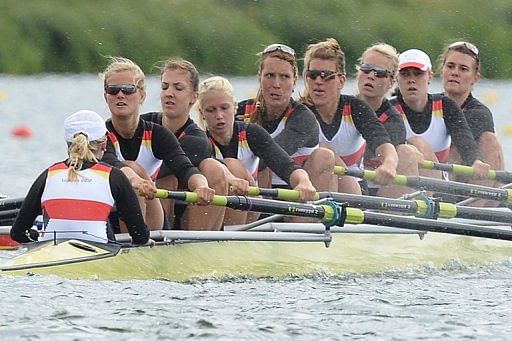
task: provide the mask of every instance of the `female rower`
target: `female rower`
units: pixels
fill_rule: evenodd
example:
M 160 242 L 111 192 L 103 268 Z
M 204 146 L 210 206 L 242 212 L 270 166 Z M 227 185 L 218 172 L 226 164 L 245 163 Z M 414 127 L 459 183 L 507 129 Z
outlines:
M 321 42 L 309 45 L 304 58 L 304 70 L 305 92 L 300 99 L 314 112 L 320 128 L 320 141 L 334 151 L 336 155 L 336 164 L 343 166 L 361 166 L 365 146 L 378 157 L 381 163 L 376 169 L 376 181 L 383 184 L 389 183 L 396 174 L 398 159 L 396 152 L 385 129 L 367 103 L 353 96 L 340 94 L 346 81 L 345 62 L 345 57 L 338 42 L 334 39 L 328 39 Z M 352 177 L 340 177 L 338 183 L 338 191 L 359 194 L 361 190 L 358 184 Z
M 399 57 L 399 66 L 398 83 L 399 91 L 398 95 L 390 100 L 393 106 L 400 112 L 405 123 L 408 143 L 416 146 L 426 159 L 438 162 L 446 162 L 449 156 L 450 146 L 452 141 L 460 153 L 464 164 L 473 166 L 477 177 L 482 179 L 487 176 L 490 166 L 483 162 L 483 158 L 474 140 L 463 113 L 455 102 L 443 94 L 428 94 L 428 86 L 433 78 L 431 60 L 426 53 L 417 49 L 411 49 L 401 53 Z
M 241 184 L 245 194 L 248 188 L 248 182 L 234 177 L 228 179 L 224 166 L 218 161 L 212 158 L 212 149 L 206 133 L 192 120 L 189 114 L 198 97 L 199 74 L 196 68 L 191 62 L 177 58 L 171 58 L 165 62 L 161 72 L 161 87 L 160 98 L 163 112 L 154 112 L 143 114 L 141 118 L 164 126 L 175 135 L 186 155 L 207 179 L 210 186 L 214 189 L 216 194 L 223 195 L 228 194 L 228 183 L 238 188 Z M 217 230 L 221 228 L 224 218 L 225 208 L 214 206 L 195 206 L 176 203 L 172 200 L 164 199 L 161 203 L 170 221 L 174 220 L 174 228 L 189 229 L 195 230 L 200 229 Z M 158 187 L 175 190 L 185 188 L 184 184 L 179 184 L 177 178 L 166 165 L 162 163 L 156 183 Z
M 237 113 L 247 121 L 261 125 L 292 158 L 296 163 L 302 166 L 307 172 L 313 184 L 318 191 L 328 191 L 335 190 L 333 169 L 334 165 L 334 154 L 326 148 L 319 148 L 318 129 L 314 116 L 307 107 L 296 102 L 292 97 L 298 76 L 298 70 L 297 61 L 294 50 L 288 46 L 281 44 L 273 44 L 268 46 L 261 52 L 258 72 L 259 88 L 256 98 L 245 100 L 239 103 Z M 272 184 L 278 186 L 284 185 L 284 181 L 273 173 Z M 260 175 L 267 174 L 260 171 Z M 260 169 L 265 168 L 260 164 Z
M 156 178 L 162 161 L 176 177 L 190 189 L 198 194 L 200 204 L 208 204 L 213 198 L 214 190 L 208 187 L 208 183 L 205 177 L 194 167 L 181 148 L 178 141 L 174 135 L 162 126 L 140 119 L 139 110 L 146 96 L 144 74 L 138 65 L 128 59 L 120 57 L 110 57 L 110 62 L 102 74 L 104 83 L 104 98 L 109 107 L 111 114 L 111 119 L 107 121 L 107 126 L 109 139 L 103 160 L 108 163 L 121 169 L 127 176 L 133 187 L 144 193 L 146 198 L 139 199 L 146 223 L 151 229 L 162 229 L 164 225 L 164 213 L 159 200 L 153 200 L 156 188 L 152 180 Z
M 227 79 L 220 77 L 211 77 L 201 83 L 199 89 L 199 112 L 215 150 L 216 157 L 222 160 L 231 172 L 237 177 L 248 180 L 254 186 L 257 182 L 258 166 L 260 159 L 274 172 L 289 185 L 299 192 L 301 201 L 313 200 L 316 192 L 306 172 L 293 162 L 289 155 L 275 142 L 265 129 L 255 124 L 234 120 L 236 104 L 232 87 Z M 246 214 L 230 210 L 225 216 L 228 216 L 226 224 L 246 223 Z
M 490 109 L 473 97 L 471 92 L 474 86 L 480 79 L 480 56 L 479 51 L 476 46 L 468 42 L 458 41 L 446 46 L 439 58 L 444 92 L 445 95 L 455 101 L 462 110 L 476 142 L 483 155 L 484 160 L 490 165 L 492 169 L 499 170 L 504 170 L 504 159 L 502 147 L 495 133 L 493 118 Z M 455 146 L 452 146 L 450 153 L 450 163 L 461 163 L 460 154 Z M 492 181 L 480 184 L 488 186 L 495 185 Z
M 366 49 L 360 58 L 358 68 L 357 79 L 358 93 L 356 97 L 368 103 L 388 132 L 391 142 L 395 147 L 398 157 L 397 173 L 407 175 L 418 175 L 418 162 L 422 161 L 422 156 L 414 146 L 406 144 L 406 133 L 403 121 L 397 110 L 391 106 L 386 97 L 389 95 L 398 71 L 398 52 L 393 46 L 383 43 L 377 43 Z M 407 191 L 404 186 L 389 184 L 385 186 L 377 186 L 373 183 L 369 182 L 370 191 L 375 190 L 378 196 L 391 197 L 399 197 Z M 364 167 L 372 169 L 380 166 L 380 160 L 367 148 L 364 158 Z
M 95 112 L 83 110 L 70 115 L 64 122 L 65 138 L 68 145 L 69 159 L 56 163 L 41 173 L 31 187 L 22 205 L 10 232 L 11 238 L 22 243 L 38 240 L 38 233 L 29 233 L 37 216 L 43 213 L 44 227 L 41 240 L 49 240 L 54 238 L 54 230 L 58 239 L 72 238 L 105 243 L 112 239 L 112 234 L 107 232 L 108 217 L 114 204 L 123 218 L 134 244 L 154 243 L 149 238 L 149 231 L 144 222 L 136 196 L 127 178 L 120 170 L 99 162 L 105 150 L 107 142 L 107 131 L 104 120 Z

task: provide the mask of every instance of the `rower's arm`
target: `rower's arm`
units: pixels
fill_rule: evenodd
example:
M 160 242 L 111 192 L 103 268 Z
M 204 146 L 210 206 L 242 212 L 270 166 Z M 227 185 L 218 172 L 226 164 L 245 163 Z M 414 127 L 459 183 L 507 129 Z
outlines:
M 452 144 L 456 146 L 465 165 L 472 165 L 477 160 L 483 160 L 483 157 L 475 141 L 464 115 L 456 102 L 445 96 L 443 99 L 443 117 L 447 128 L 452 140 Z
M 18 242 L 23 243 L 31 242 L 26 232 L 30 230 L 34 224 L 34 222 L 38 215 L 41 214 L 41 198 L 45 187 L 48 171 L 45 169 L 33 183 L 22 204 L 10 231 L 10 235 L 12 239 Z
M 145 244 L 149 239 L 150 233 L 145 223 L 137 197 L 130 184 L 127 178 L 122 172 L 115 168 L 112 168 L 109 183 L 116 206 L 120 216 L 126 224 L 129 233 L 134 244 Z
M 380 183 L 386 184 L 392 181 L 396 174 L 396 169 L 398 165 L 398 156 L 396 152 L 395 147 L 390 143 L 384 143 L 376 148 L 375 152 L 377 156 L 381 162 L 381 165 L 375 170 L 376 174 L 376 181 Z

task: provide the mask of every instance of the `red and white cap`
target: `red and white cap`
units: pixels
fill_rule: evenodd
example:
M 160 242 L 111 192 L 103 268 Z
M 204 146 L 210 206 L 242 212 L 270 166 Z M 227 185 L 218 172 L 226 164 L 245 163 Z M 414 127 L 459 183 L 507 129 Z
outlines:
M 73 142 L 75 135 L 79 133 L 84 133 L 87 137 L 88 142 L 96 141 L 104 137 L 107 132 L 105 122 L 101 116 L 94 111 L 86 110 L 83 110 L 76 112 L 65 119 L 64 126 L 66 142 Z
M 403 52 L 399 55 L 398 64 L 398 69 L 401 70 L 408 67 L 413 67 L 425 71 L 431 70 L 432 66 L 429 56 L 424 52 L 418 49 L 410 49 Z

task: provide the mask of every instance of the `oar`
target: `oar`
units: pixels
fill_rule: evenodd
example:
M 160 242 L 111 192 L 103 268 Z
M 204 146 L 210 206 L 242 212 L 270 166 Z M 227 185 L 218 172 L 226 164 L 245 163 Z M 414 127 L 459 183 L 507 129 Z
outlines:
M 437 201 L 430 199 L 406 200 L 360 195 L 331 192 L 319 192 L 316 197 L 323 198 L 330 198 L 339 203 L 348 203 L 350 207 L 375 210 L 407 213 L 424 218 L 460 218 L 491 221 L 512 224 L 512 212 L 492 209 L 465 207 L 459 207 L 454 204 Z M 264 195 L 275 199 L 293 201 L 298 200 L 299 196 L 299 191 L 288 189 L 270 189 L 251 187 L 249 189 L 249 195 Z
M 411 230 L 419 230 L 444 233 L 486 238 L 508 240 L 512 240 L 512 231 L 465 224 L 445 222 L 428 219 L 398 216 L 381 213 L 367 212 L 354 208 L 346 208 L 345 219 L 345 224 L 359 224 L 364 223 L 383 226 L 396 227 Z M 259 212 L 276 213 L 287 215 L 319 218 L 326 222 L 332 222 L 335 211 L 331 205 L 313 205 L 248 197 L 236 196 L 218 196 L 216 195 L 211 203 L 212 205 L 223 206 L 241 210 L 251 210 Z M 197 202 L 198 198 L 195 193 L 187 192 L 175 192 L 159 189 L 156 194 L 156 198 L 167 199 L 175 199 L 193 203 Z M 344 225 L 342 224 L 336 223 L 336 225 Z
M 419 165 L 425 169 L 431 169 L 443 171 L 451 172 L 457 175 L 462 175 L 470 177 L 474 177 L 474 168 L 470 166 L 461 165 L 457 164 L 446 164 L 425 160 Z M 503 182 L 512 182 L 512 173 L 507 171 L 502 171 L 490 170 L 487 179 L 492 180 L 497 180 Z
M 435 191 L 457 195 L 504 202 L 508 204 L 512 204 L 512 189 L 500 189 L 489 187 L 444 180 L 430 178 L 419 176 L 414 176 L 396 175 L 393 180 L 395 184 Z M 334 166 L 334 173 L 340 175 L 347 175 L 365 179 L 368 180 L 375 180 L 376 174 L 374 171 Z
M 314 205 L 290 202 L 270 200 L 258 198 L 253 198 L 242 196 L 225 196 L 215 195 L 211 205 L 222 206 L 234 209 L 246 211 L 251 211 L 274 214 L 281 214 L 291 216 L 318 218 L 328 226 L 336 225 L 341 226 L 345 223 L 357 224 L 362 222 L 361 211 L 357 209 L 349 208 L 340 210 L 340 206 L 331 203 L 323 205 Z M 177 192 L 158 189 L 156 195 L 157 198 L 164 199 L 172 199 L 184 201 L 191 203 L 195 203 L 199 200 L 197 194 L 192 192 Z
M 22 203 L 23 203 L 24 197 L 20 197 L 18 198 L 6 198 L 0 199 L 0 211 L 10 210 L 14 209 L 18 209 L 20 208 Z

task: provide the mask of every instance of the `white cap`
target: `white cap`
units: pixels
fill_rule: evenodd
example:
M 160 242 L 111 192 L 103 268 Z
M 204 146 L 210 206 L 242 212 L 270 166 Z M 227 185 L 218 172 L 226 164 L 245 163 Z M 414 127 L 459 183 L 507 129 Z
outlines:
M 412 67 L 417 68 L 423 71 L 429 71 L 432 67 L 431 62 L 429 56 L 424 52 L 418 49 L 410 49 L 403 52 L 399 55 L 398 64 L 398 69 L 400 70 L 408 67 Z
M 73 114 L 66 118 L 64 123 L 65 137 L 66 142 L 73 142 L 74 138 L 77 133 L 84 133 L 87 137 L 88 142 L 99 140 L 105 136 L 107 132 L 105 122 L 102 117 L 93 111 L 87 110 L 81 110 Z

